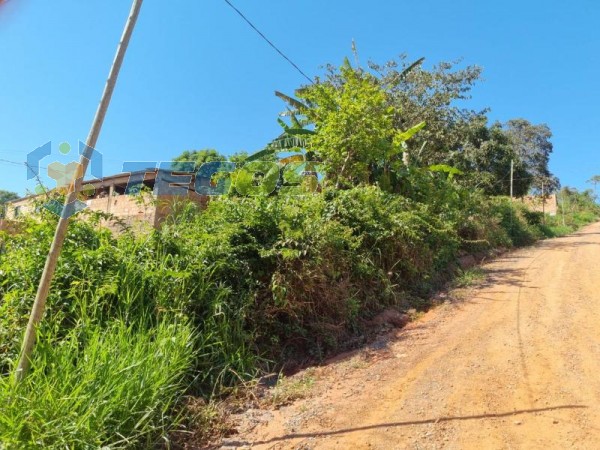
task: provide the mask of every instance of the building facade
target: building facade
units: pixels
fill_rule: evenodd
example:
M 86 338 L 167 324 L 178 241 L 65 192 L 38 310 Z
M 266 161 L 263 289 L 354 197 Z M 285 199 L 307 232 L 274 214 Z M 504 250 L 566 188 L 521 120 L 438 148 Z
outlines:
M 196 194 L 196 180 L 194 175 L 189 173 L 180 173 L 155 169 L 149 169 L 136 172 L 119 174 L 101 179 L 85 181 L 83 192 L 79 199 L 87 205 L 87 210 L 106 213 L 112 217 L 104 221 L 106 226 L 116 229 L 125 227 L 140 228 L 148 227 L 158 228 L 177 206 L 187 200 L 191 200 L 204 208 L 208 201 L 208 196 Z M 10 223 L 18 221 L 20 217 L 30 214 L 40 207 L 44 200 L 44 194 L 24 197 L 7 203 L 4 214 L 4 219 L 0 227 L 8 228 Z

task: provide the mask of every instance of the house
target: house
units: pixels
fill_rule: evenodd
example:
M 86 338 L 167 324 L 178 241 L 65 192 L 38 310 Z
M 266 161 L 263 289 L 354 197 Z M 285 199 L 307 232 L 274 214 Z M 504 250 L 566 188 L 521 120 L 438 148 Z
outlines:
M 168 215 L 185 199 L 191 200 L 204 208 L 208 201 L 208 196 L 196 194 L 196 178 L 194 174 L 182 172 L 176 172 L 159 169 L 149 169 L 128 173 L 123 173 L 99 179 L 84 181 L 83 186 L 83 192 L 79 199 L 86 204 L 88 211 L 98 211 L 111 214 L 114 218 L 105 224 L 110 228 L 116 228 L 124 225 L 135 228 L 150 226 L 156 228 L 160 227 Z M 0 225 L 8 228 L 8 223 L 17 220 L 22 216 L 32 212 L 44 201 L 44 194 L 29 196 L 8 202 L 6 206 L 4 225 Z M 200 180 L 205 184 L 207 180 Z

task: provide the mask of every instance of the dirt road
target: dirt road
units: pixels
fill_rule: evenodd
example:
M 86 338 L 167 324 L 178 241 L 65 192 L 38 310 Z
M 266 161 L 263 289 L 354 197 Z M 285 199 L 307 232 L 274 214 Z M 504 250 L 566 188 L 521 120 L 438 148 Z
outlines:
M 448 302 L 389 337 L 309 373 L 315 380 L 309 397 L 275 411 L 257 412 L 259 425 L 253 424 L 236 437 L 237 444 L 255 449 L 499 449 L 600 449 L 600 224 L 595 224 L 572 236 L 542 242 L 533 247 L 510 253 L 484 266 L 488 280 L 461 301 Z

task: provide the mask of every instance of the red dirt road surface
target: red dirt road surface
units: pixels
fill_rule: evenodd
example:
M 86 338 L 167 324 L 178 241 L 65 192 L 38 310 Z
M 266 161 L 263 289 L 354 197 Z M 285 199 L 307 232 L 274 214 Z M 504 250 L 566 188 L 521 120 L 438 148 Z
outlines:
M 459 301 L 448 301 L 406 327 L 359 351 L 340 357 L 336 361 L 308 372 L 314 381 L 305 398 L 273 411 L 249 411 L 259 420 L 242 422 L 239 435 L 230 437 L 224 444 L 235 448 L 274 449 L 600 449 L 600 224 L 594 224 L 571 236 L 542 242 L 533 247 L 513 252 L 483 266 L 487 280 Z

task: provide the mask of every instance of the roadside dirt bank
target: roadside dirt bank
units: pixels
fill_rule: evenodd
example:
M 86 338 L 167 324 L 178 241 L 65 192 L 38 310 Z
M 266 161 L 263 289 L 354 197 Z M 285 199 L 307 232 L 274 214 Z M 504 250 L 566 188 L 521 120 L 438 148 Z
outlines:
M 540 242 L 536 246 L 512 252 L 484 266 L 486 280 L 462 299 L 449 301 L 389 336 L 383 337 L 365 348 L 339 357 L 328 365 L 310 370 L 311 385 L 308 397 L 276 410 L 251 410 L 239 418 L 239 434 L 224 440 L 224 448 L 283 449 L 593 449 L 600 448 L 600 236 L 600 224 L 594 224 L 571 236 Z

